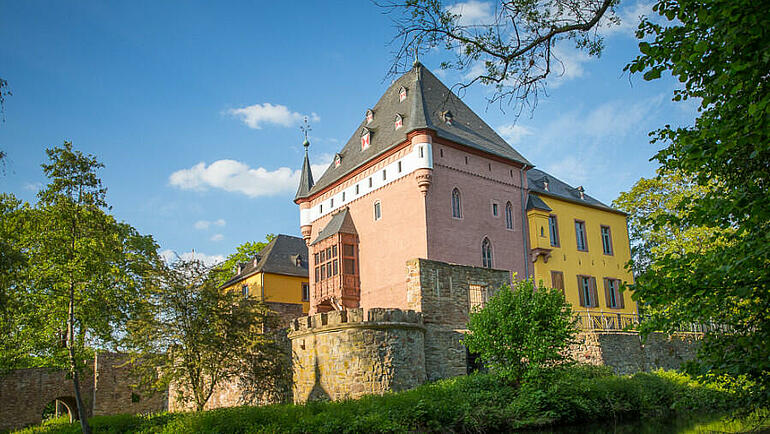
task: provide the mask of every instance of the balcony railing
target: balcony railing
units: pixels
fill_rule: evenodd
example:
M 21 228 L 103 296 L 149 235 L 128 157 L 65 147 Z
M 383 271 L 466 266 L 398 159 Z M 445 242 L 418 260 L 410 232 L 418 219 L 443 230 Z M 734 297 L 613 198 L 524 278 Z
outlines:
M 635 331 L 639 329 L 640 317 L 637 313 L 623 313 L 600 311 L 578 311 L 576 314 L 578 329 L 586 331 L 619 331 L 624 330 Z M 718 332 L 727 333 L 733 331 L 730 327 L 712 322 L 706 323 L 695 323 L 679 327 L 677 332 L 694 333 Z

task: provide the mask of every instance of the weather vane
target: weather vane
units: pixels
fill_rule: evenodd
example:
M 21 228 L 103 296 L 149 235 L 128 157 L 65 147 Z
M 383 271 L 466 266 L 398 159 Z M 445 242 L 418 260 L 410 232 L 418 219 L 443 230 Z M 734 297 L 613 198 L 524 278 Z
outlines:
M 308 134 L 312 129 L 309 124 L 308 120 L 308 116 L 304 116 L 304 125 L 300 126 L 300 130 L 303 132 L 305 139 L 303 143 L 306 149 L 306 151 L 309 145 Z

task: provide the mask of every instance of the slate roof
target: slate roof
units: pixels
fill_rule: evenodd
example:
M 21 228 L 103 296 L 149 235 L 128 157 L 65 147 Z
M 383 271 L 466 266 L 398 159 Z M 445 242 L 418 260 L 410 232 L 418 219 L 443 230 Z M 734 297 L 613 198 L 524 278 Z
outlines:
M 571 186 L 550 174 L 538 169 L 528 169 L 527 174 L 528 186 L 531 193 L 537 193 L 538 195 L 549 196 L 575 203 L 586 205 L 626 215 L 627 214 L 619 210 L 615 209 L 584 193 L 584 199 L 581 199 L 578 189 Z M 548 182 L 548 190 L 545 189 L 544 182 Z M 527 209 L 529 209 L 529 199 Z M 534 195 L 530 194 L 530 198 Z
M 528 198 L 526 206 L 527 211 L 534 209 L 538 209 L 546 211 L 552 211 L 552 209 L 541 199 L 536 195 L 532 193 L 528 194 Z
M 262 272 L 292 276 L 301 277 L 308 277 L 308 251 L 304 239 L 283 234 L 279 234 L 257 254 L 257 262 L 255 266 L 254 260 L 241 264 L 242 268 L 241 272 L 226 282 L 223 287 L 229 286 L 245 278 L 257 273 Z M 301 263 L 297 266 L 297 259 L 298 255 Z
M 296 194 L 295 199 L 306 197 L 313 186 L 314 182 L 311 169 L 307 150 L 310 143 L 306 141 L 305 150 L 306 150 L 303 164 L 301 172 L 301 177 L 298 189 Z
M 413 130 L 426 128 L 435 131 L 437 136 L 476 149 L 526 165 L 533 166 L 524 157 L 515 150 L 425 67 L 417 62 L 412 69 L 393 82 L 380 99 L 371 109 L 375 115 L 373 121 L 367 124 L 364 108 L 361 112 L 362 121 L 339 153 L 342 158 L 340 166 L 334 168 L 334 161 L 305 196 L 297 196 L 297 199 L 311 195 L 325 188 L 365 163 L 406 140 L 407 134 Z M 369 129 L 371 133 L 369 149 L 361 150 L 360 139 L 363 128 Z M 403 127 L 396 130 L 393 123 L 397 114 L 403 116 Z M 399 92 L 402 86 L 407 89 L 407 98 L 403 101 L 399 101 Z M 447 112 L 451 113 L 452 121 L 450 125 L 445 121 Z
M 319 233 L 315 240 L 311 244 L 311 246 L 337 233 L 345 233 L 357 235 L 357 231 L 349 214 L 347 206 L 343 210 L 333 214 L 332 218 L 329 222 Z

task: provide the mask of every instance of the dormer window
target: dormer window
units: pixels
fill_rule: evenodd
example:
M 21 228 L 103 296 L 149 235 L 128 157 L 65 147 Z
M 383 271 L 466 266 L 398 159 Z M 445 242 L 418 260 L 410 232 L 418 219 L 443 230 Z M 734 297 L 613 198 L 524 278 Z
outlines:
M 364 127 L 361 133 L 361 150 L 363 151 L 367 149 L 370 145 L 370 141 L 371 133 L 369 129 Z
M 544 178 L 543 184 L 544 190 L 549 191 L 549 183 L 547 177 L 545 180 Z
M 403 125 L 403 119 L 402 115 L 398 114 L 395 117 L 394 121 L 394 125 L 396 130 L 402 127 Z
M 451 126 L 453 122 L 453 116 L 451 112 L 447 110 L 442 113 L 442 117 L 444 121 L 446 124 Z
M 373 110 L 370 109 L 366 111 L 366 115 L 365 116 L 367 125 L 368 124 L 370 124 L 373 120 L 374 115 Z
M 583 187 L 581 186 L 580 185 L 577 189 L 577 190 L 579 194 L 580 199 L 583 200 L 585 199 L 584 191 L 585 191 Z
M 399 90 L 399 102 L 403 102 L 406 99 L 407 95 L 407 90 L 406 88 L 402 86 Z
M 341 164 L 341 159 L 342 159 L 340 154 L 336 154 L 334 160 L 334 167 L 336 168 L 340 166 Z

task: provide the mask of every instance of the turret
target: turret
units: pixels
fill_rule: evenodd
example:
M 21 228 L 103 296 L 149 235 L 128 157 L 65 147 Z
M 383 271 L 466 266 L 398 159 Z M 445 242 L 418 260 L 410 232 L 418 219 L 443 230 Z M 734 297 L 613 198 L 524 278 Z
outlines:
M 306 136 L 303 145 L 305 148 L 305 153 L 303 165 L 301 170 L 300 181 L 295 198 L 295 203 L 299 204 L 300 208 L 300 222 L 302 235 L 306 243 L 309 243 L 312 229 L 309 212 L 310 212 L 310 201 L 306 199 L 314 183 L 310 165 L 308 151 L 310 143 Z

